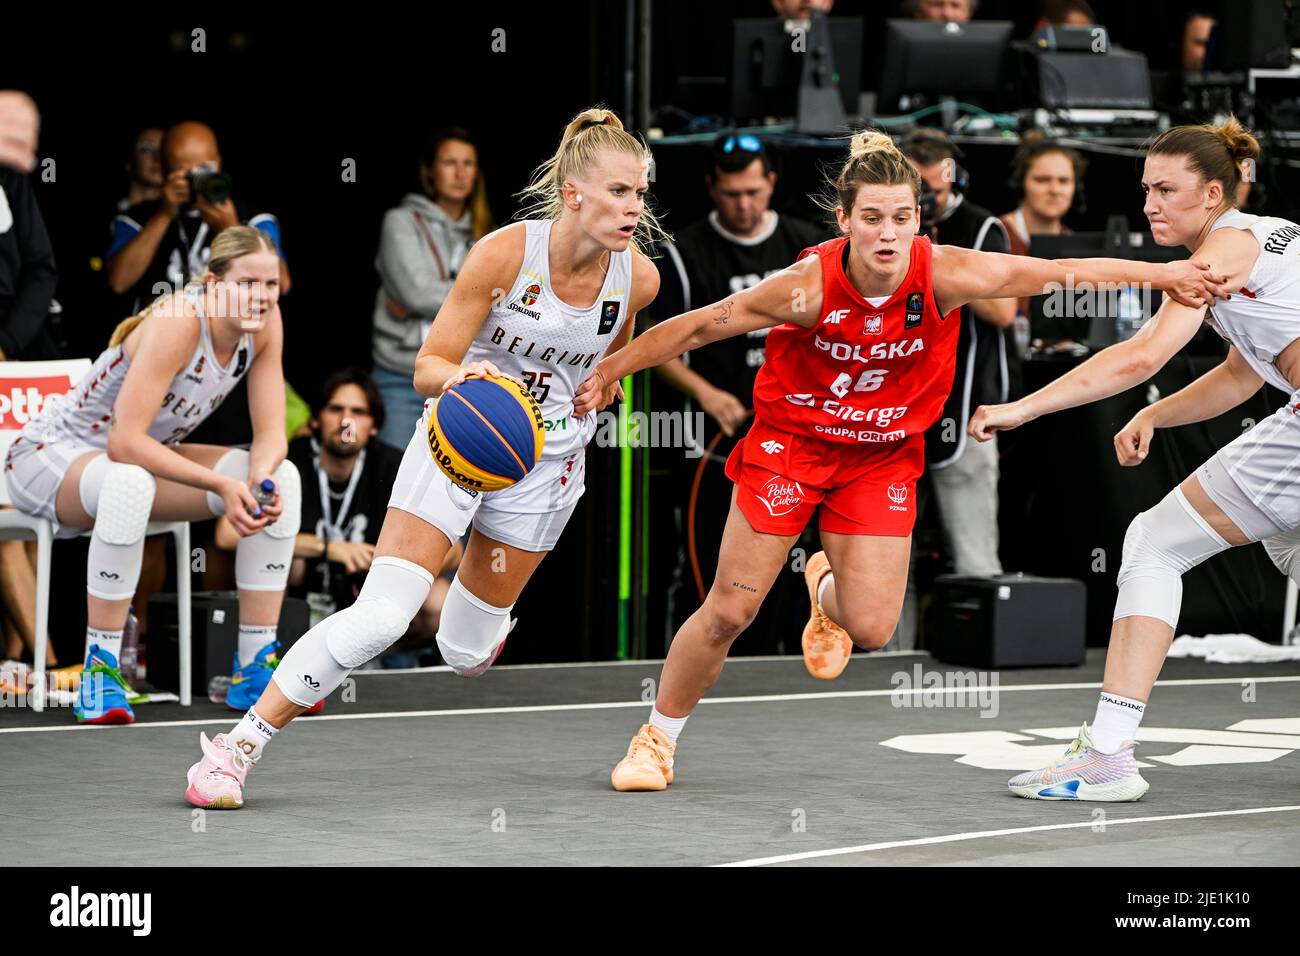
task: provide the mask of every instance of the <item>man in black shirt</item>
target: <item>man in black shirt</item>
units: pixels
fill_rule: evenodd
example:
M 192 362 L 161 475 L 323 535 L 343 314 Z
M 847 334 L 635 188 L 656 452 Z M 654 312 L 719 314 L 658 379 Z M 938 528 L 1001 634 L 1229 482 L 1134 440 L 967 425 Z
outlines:
M 978 301 L 961 309 L 954 383 L 940 419 L 926 434 L 926 465 L 950 543 L 956 574 L 1000 575 L 997 519 L 999 466 L 997 442 L 977 443 L 967 438 L 965 429 L 973 410 L 980 405 L 1007 402 L 1019 369 L 1012 329 L 1015 315 L 1015 299 Z M 940 131 L 918 130 L 900 144 L 934 195 L 933 208 L 922 207 L 922 220 L 932 239 L 939 243 L 992 252 L 1008 252 L 1010 244 L 1003 225 L 990 213 L 965 197 L 966 177 L 955 145 Z

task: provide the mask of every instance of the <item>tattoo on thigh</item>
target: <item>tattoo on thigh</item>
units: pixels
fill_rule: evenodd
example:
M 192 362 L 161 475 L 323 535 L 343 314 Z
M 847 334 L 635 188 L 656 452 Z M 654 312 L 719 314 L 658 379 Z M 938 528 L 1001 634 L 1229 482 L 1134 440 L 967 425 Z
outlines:
M 733 581 L 731 585 L 732 587 L 754 593 L 759 593 L 757 588 L 738 581 Z

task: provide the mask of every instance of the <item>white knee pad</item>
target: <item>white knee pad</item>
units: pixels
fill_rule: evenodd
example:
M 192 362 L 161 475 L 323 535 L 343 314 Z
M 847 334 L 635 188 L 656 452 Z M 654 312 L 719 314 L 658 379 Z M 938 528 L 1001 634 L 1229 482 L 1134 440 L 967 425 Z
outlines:
M 84 471 L 80 489 L 83 506 L 95 519 L 87 561 L 87 589 L 91 595 L 109 601 L 128 600 L 135 592 L 143 560 L 143 543 L 156 491 L 156 482 L 151 474 L 139 466 L 111 461 L 105 456 L 91 462 Z
M 458 575 L 453 580 L 441 612 L 436 640 L 443 660 L 457 672 L 473 669 L 487 661 L 508 633 L 512 605 L 502 608 L 489 605 L 471 593 L 463 584 Z
M 328 648 L 335 659 L 347 667 L 355 667 L 372 659 L 401 637 L 423 605 L 433 582 L 433 576 L 421 566 L 396 557 L 382 556 L 374 559 L 357 600 L 352 606 L 331 617 L 329 621 L 336 622 L 327 635 Z
M 396 557 L 382 556 L 374 559 L 356 603 L 319 623 L 292 646 L 271 675 L 284 695 L 300 706 L 311 706 L 337 688 L 352 669 L 376 656 L 404 634 L 411 620 L 422 606 L 432 584 L 432 575 L 417 564 Z
M 1283 574 L 1300 584 L 1300 561 L 1297 561 L 1297 554 L 1300 550 L 1300 528 L 1264 539 L 1262 542 L 1270 558 Z
M 293 556 L 295 538 L 300 526 L 301 496 L 301 483 L 297 467 L 286 459 L 276 470 L 273 476 L 280 494 L 283 510 L 279 518 L 256 534 L 239 539 L 236 550 L 235 575 L 237 587 L 243 590 L 268 591 L 283 590 L 286 585 Z
M 1124 543 L 1122 566 L 1118 575 L 1118 591 L 1114 619 L 1138 615 L 1156 618 L 1176 628 L 1182 597 L 1182 575 L 1212 555 L 1231 547 L 1187 501 L 1180 489 L 1176 488 L 1154 507 L 1138 515 L 1130 525 Z

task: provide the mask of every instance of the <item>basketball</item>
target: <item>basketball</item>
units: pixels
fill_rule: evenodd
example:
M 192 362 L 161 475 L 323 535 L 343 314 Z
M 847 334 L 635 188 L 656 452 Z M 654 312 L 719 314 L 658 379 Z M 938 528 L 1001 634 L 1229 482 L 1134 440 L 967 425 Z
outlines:
M 505 377 L 480 378 L 476 377 L 457 384 L 438 398 L 429 417 L 428 432 L 429 447 L 436 464 L 453 482 L 470 491 L 491 491 L 506 488 L 521 480 L 534 466 L 543 448 L 545 432 L 541 411 L 535 399 L 523 385 Z

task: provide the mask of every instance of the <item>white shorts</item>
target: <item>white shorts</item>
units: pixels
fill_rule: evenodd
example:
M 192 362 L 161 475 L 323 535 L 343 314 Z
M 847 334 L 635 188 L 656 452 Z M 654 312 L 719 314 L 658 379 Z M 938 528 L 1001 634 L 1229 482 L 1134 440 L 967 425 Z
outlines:
M 444 533 L 453 542 L 461 538 L 471 524 L 484 535 L 524 551 L 543 552 L 553 549 L 585 489 L 585 448 L 579 448 L 566 457 L 540 460 L 522 480 L 509 488 L 487 492 L 472 492 L 452 482 L 435 463 L 427 443 L 427 407 L 405 451 L 388 506 L 416 515 Z
M 82 456 L 92 452 L 105 453 L 103 449 L 71 440 L 35 442 L 21 436 L 9 447 L 5 467 L 6 486 L 14 506 L 25 514 L 45 518 L 51 522 L 56 537 L 63 538 L 77 537 L 85 533 L 85 529 L 63 527 L 58 521 L 56 507 L 59 489 L 70 467 Z
M 1288 403 L 1219 450 L 1210 462 L 1198 469 L 1198 478 L 1209 496 L 1253 539 L 1269 537 L 1268 521 L 1280 532 L 1300 527 L 1300 404 L 1298 391 Z M 1221 489 L 1223 472 L 1236 485 L 1235 489 Z M 1249 505 L 1257 509 L 1260 515 L 1249 515 Z

